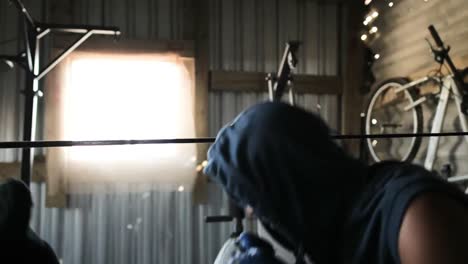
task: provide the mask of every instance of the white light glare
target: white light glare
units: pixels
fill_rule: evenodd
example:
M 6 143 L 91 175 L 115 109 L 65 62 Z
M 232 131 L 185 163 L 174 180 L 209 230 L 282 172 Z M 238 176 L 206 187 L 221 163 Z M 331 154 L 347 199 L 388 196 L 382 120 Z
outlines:
M 362 34 L 364 35 L 361 35 L 361 40 L 364 41 L 367 39 L 367 35 L 366 34 Z
M 388 5 L 389 7 L 393 7 L 394 3 L 393 2 L 389 2 Z
M 379 29 L 375 26 L 371 28 L 369 32 L 372 34 L 377 32 L 378 30 Z
M 81 140 L 106 138 L 113 139 L 125 139 L 130 138 L 141 139 L 154 137 L 159 138 L 169 138 L 178 132 L 182 110 L 177 105 L 180 100 L 182 91 L 181 87 L 184 79 L 183 70 L 179 65 L 167 61 L 150 59 L 116 58 L 104 58 L 82 57 L 73 61 L 71 69 L 73 80 L 67 92 L 68 96 L 65 125 L 67 138 Z M 113 160 L 126 161 L 130 159 L 147 160 L 174 157 L 177 152 L 177 147 L 171 146 L 163 146 L 156 148 L 151 148 L 147 146 L 132 147 L 132 152 L 129 156 L 126 146 L 118 146 L 113 148 L 105 148 L 95 149 L 79 148 L 70 150 L 70 156 L 74 160 Z M 102 76 L 112 76 L 116 74 L 119 78 L 114 79 L 102 78 Z M 167 113 L 166 109 L 170 109 L 171 114 Z M 104 101 L 106 107 L 102 107 Z
M 365 0 L 365 5 L 369 5 L 372 1 L 373 0 Z
M 375 125 L 379 122 L 375 119 L 371 119 L 373 120 L 371 121 L 373 125 Z
M 380 14 L 376 11 L 375 10 L 372 14 L 373 19 L 374 18 L 377 18 L 379 15 Z
M 377 145 L 378 141 L 377 140 L 373 140 L 372 142 L 372 146 L 376 147 L 375 146 Z
M 181 192 L 183 192 L 185 188 L 184 187 L 183 185 L 182 185 L 178 187 L 178 191 Z
M 378 60 L 380 58 L 380 54 L 375 54 L 374 57 L 375 60 Z

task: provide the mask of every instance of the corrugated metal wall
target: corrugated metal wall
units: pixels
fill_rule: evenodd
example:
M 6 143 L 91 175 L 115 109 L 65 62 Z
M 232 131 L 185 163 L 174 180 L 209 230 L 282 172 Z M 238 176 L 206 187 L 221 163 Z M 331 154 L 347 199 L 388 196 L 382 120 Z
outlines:
M 21 126 L 19 120 L 22 119 L 22 98 L 20 94 L 22 81 L 24 77 L 22 70 L 17 67 L 12 70 L 5 72 L 0 72 L 0 136 L 1 140 L 16 140 L 20 138 L 21 130 Z M 22 48 L 22 44 L 19 40 L 22 36 L 19 25 L 19 18 L 13 7 L 7 3 L 10 1 L 0 1 L 0 54 L 9 55 L 17 55 Z M 18 159 L 18 150 L 2 150 L 0 153 L 0 160 L 13 161 Z M 31 1 L 31 13 L 38 17 L 42 17 L 41 5 L 42 1 Z
M 147 193 L 134 186 L 127 186 L 127 194 L 102 193 L 97 185 L 91 195 L 74 195 L 70 197 L 71 209 L 49 209 L 44 206 L 45 188 L 43 184 L 32 184 L 36 204 L 32 225 L 39 234 L 49 241 L 65 263 L 211 263 L 232 228 L 229 224 L 207 225 L 202 221 L 204 216 L 226 212 L 225 198 L 219 191 L 211 190 L 211 200 L 217 203 L 208 205 L 193 205 L 190 195 L 156 192 Z M 318 4 L 314 1 L 260 0 L 210 0 L 210 69 L 257 71 L 276 71 L 286 40 L 293 39 L 302 40 L 304 44 L 299 53 L 299 73 L 335 75 L 338 71 L 338 34 L 339 8 L 331 4 Z M 65 8 L 60 22 L 96 24 L 121 27 L 123 38 L 138 39 L 193 39 L 193 26 L 190 22 L 191 16 L 187 11 L 190 4 L 190 0 L 118 0 L 42 1 L 24 0 L 35 17 L 50 19 L 52 14 L 63 13 L 56 8 Z M 20 139 L 21 121 L 21 74 L 17 71 L 0 75 L 0 141 Z M 215 135 L 218 130 L 245 108 L 266 98 L 266 93 L 248 93 L 216 92 L 209 95 L 209 120 L 210 134 Z M 318 111 L 335 129 L 338 125 L 338 98 L 334 96 L 299 95 L 298 103 L 314 111 Z M 0 1 L 0 41 L 17 37 L 18 29 L 16 17 L 5 1 Z M 1 161 L 12 161 L 18 157 L 15 151 L 1 151 L 0 156 Z M 20 47 L 16 41 L 0 47 L 0 52 L 16 52 Z M 139 221 L 142 229 L 138 233 L 127 228 Z M 156 243 L 165 240 L 170 241 L 162 247 Z M 171 221 L 170 232 L 166 232 L 167 221 Z
M 210 28 L 210 68 L 214 70 L 276 72 L 287 40 L 298 40 L 303 41 L 298 53 L 299 64 L 297 72 L 306 74 L 323 75 L 338 75 L 340 65 L 338 56 L 339 52 L 338 29 L 342 9 L 336 4 L 320 4 L 315 1 L 259 0 L 210 0 L 211 9 L 210 14 L 211 21 Z M 225 109 L 230 109 L 236 105 L 242 104 L 251 105 L 259 101 L 268 99 L 265 94 L 258 93 L 212 92 L 210 96 L 210 115 L 217 116 Z M 296 103 L 306 108 L 320 113 L 334 129 L 338 129 L 338 96 L 323 95 L 319 96 L 311 95 L 299 95 Z M 220 124 L 226 123 L 235 116 L 228 116 Z M 220 129 L 210 124 L 211 129 Z

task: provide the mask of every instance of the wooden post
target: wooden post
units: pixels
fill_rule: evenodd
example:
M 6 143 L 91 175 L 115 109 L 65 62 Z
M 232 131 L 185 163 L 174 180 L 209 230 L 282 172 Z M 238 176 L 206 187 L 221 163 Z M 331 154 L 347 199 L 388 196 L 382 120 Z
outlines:
M 348 11 L 347 28 L 347 38 L 343 41 L 346 41 L 347 45 L 346 51 L 347 61 L 346 65 L 344 66 L 342 102 L 341 119 L 341 130 L 342 134 L 361 134 L 361 125 L 360 114 L 362 109 L 363 97 L 360 93 L 361 87 L 363 83 L 364 46 L 359 36 L 359 32 L 362 26 L 362 20 L 364 9 L 364 4 L 362 0 L 352 0 L 346 6 Z M 359 153 L 359 140 L 348 140 L 350 141 L 343 142 L 345 147 L 353 156 L 357 157 Z
M 44 167 L 45 173 L 44 178 L 46 185 L 46 199 L 45 203 L 46 207 L 50 207 L 63 208 L 67 206 L 67 197 L 64 180 L 62 180 L 52 183 L 50 178 L 47 176 L 50 169 L 45 162 Z M 68 24 L 73 22 L 73 8 L 71 0 L 51 0 L 49 7 L 49 23 L 55 23 Z M 61 85 L 54 80 L 58 79 L 55 77 L 60 71 L 60 65 L 45 77 L 45 87 L 50 87 L 54 85 Z M 59 50 L 51 50 L 49 59 L 59 55 Z M 47 88 L 44 91 L 46 96 L 51 96 Z M 53 192 L 51 186 L 55 184 L 56 186 Z M 47 118 L 47 113 L 45 113 L 44 122 Z M 47 154 L 48 150 L 46 150 L 46 156 L 51 153 Z M 45 111 L 51 112 L 51 109 Z
M 195 58 L 195 121 L 196 137 L 204 137 L 208 136 L 208 97 L 210 57 L 209 52 L 209 0 L 199 0 L 191 2 L 193 3 L 194 18 Z M 195 202 L 202 202 L 207 200 L 207 178 L 199 171 L 196 181 L 193 194 Z M 199 165 L 205 160 L 208 147 L 206 144 L 197 144 L 197 161 Z

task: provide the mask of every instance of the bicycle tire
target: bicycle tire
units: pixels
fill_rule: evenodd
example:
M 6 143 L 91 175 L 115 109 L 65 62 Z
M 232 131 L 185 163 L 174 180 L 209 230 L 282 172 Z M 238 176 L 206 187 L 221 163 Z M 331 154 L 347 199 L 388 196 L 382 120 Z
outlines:
M 365 127 L 364 129 L 366 134 L 373 134 L 371 130 L 371 122 L 373 122 L 372 115 L 372 109 L 379 96 L 393 84 L 395 87 L 405 85 L 411 81 L 408 79 L 399 77 L 385 80 L 377 84 L 372 88 L 365 110 Z M 404 155 L 399 159 L 392 158 L 392 160 L 397 160 L 405 162 L 409 162 L 413 161 L 420 147 L 422 139 L 420 138 L 411 138 L 409 149 L 406 151 L 406 155 Z M 414 120 L 413 123 L 414 126 L 411 132 L 416 133 L 422 133 L 423 129 L 423 114 L 421 105 L 416 105 L 413 109 L 412 115 Z M 370 155 L 369 156 L 373 162 L 379 162 L 385 160 L 378 156 L 374 148 L 373 142 L 378 142 L 372 139 L 366 139 L 366 147 L 367 151 Z M 414 88 L 404 90 L 405 97 L 411 102 L 415 102 L 418 95 L 419 90 Z

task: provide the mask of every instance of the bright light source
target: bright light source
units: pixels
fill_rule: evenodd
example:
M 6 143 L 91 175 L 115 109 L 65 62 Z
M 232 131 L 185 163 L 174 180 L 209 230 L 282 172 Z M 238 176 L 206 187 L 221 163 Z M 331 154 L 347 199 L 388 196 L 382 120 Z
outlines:
M 378 54 L 374 54 L 374 59 L 377 60 L 380 58 L 380 54 L 376 53 Z
M 365 2 L 365 5 L 369 5 L 372 1 L 373 0 L 365 0 L 364 4 Z
M 184 187 L 183 185 L 180 185 L 177 190 L 180 192 L 183 192 L 185 188 Z
M 373 26 L 370 30 L 369 32 L 372 34 L 377 32 L 378 30 L 379 29 L 375 26 Z
M 204 161 L 203 161 L 201 165 L 204 167 L 206 167 L 208 165 L 208 161 L 206 160 Z
M 181 116 L 180 110 L 181 86 L 184 78 L 183 71 L 179 65 L 168 62 L 126 58 L 118 59 L 83 58 L 75 60 L 72 64 L 72 81 L 67 97 L 65 127 L 67 138 L 77 140 L 110 139 L 132 139 L 171 138 L 178 133 Z M 136 160 L 141 159 L 169 157 L 176 155 L 174 144 L 153 147 L 142 145 L 132 147 L 131 155 L 121 146 L 89 149 L 85 148 L 70 149 L 70 157 L 76 160 Z M 111 77 L 102 78 L 103 76 L 115 76 Z
M 379 15 L 380 14 L 376 11 L 375 10 L 372 14 L 373 19 L 374 18 L 377 18 Z
M 394 3 L 393 2 L 389 2 L 388 5 L 389 7 L 393 7 Z
M 373 140 L 372 142 L 372 146 L 375 147 L 377 145 L 378 141 L 377 140 Z
M 362 34 L 364 35 L 361 35 L 361 40 L 364 41 L 367 39 L 367 35 L 366 34 Z
M 369 22 L 366 20 L 364 22 L 363 20 L 363 25 L 366 25 L 367 26 Z
M 57 107 L 61 110 L 57 118 L 57 133 L 63 140 L 113 140 L 186 138 L 195 136 L 195 128 L 193 110 L 193 81 L 191 77 L 191 60 L 178 57 L 177 55 L 145 54 L 95 54 L 84 52 L 79 52 L 71 56 L 65 73 L 63 88 L 60 88 L 60 103 Z M 140 182 L 144 181 L 158 183 L 159 188 L 166 188 L 170 184 L 172 190 L 176 190 L 179 185 L 190 186 L 195 179 L 196 157 L 196 145 L 163 144 L 161 145 L 144 145 L 67 148 L 57 162 L 66 169 L 66 175 L 70 181 L 95 182 L 113 181 Z
M 372 119 L 371 123 L 374 125 L 376 125 L 378 123 L 377 119 Z

